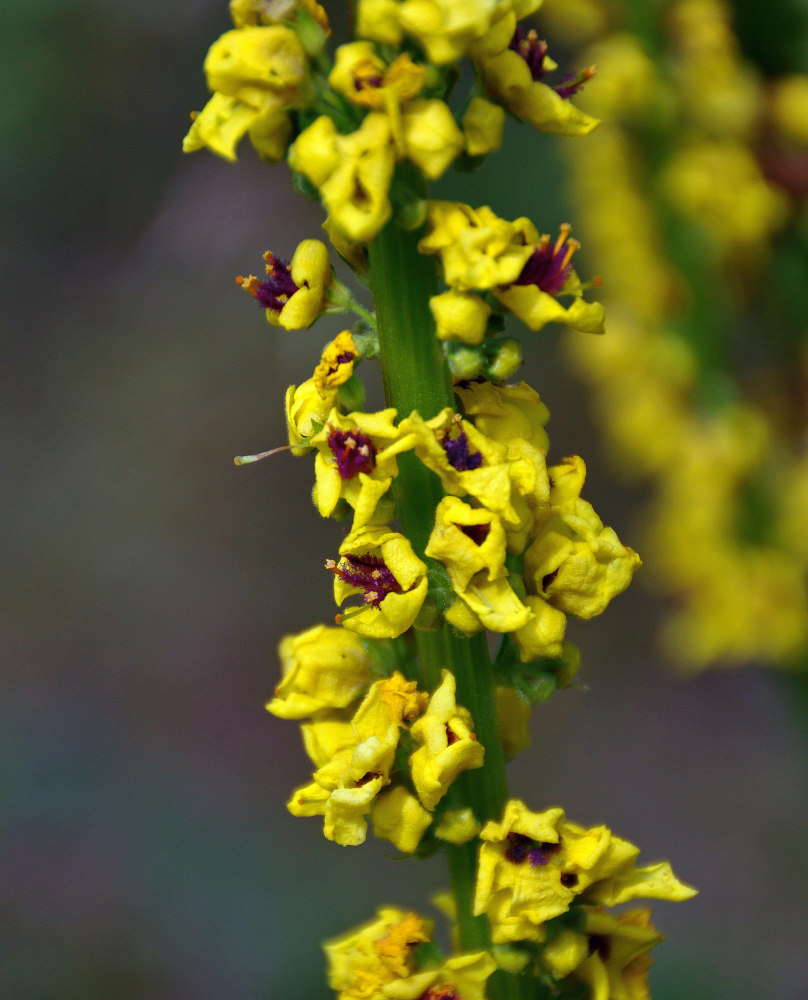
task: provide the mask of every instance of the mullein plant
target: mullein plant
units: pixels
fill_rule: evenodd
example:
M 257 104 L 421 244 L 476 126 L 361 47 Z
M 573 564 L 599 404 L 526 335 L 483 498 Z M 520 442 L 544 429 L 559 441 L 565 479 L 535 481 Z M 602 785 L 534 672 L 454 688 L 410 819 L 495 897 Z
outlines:
M 652 484 L 643 549 L 649 574 L 673 607 L 661 635 L 664 652 L 683 670 L 750 663 L 808 670 L 808 329 L 805 324 L 808 242 L 808 76 L 788 73 L 766 80 L 744 56 L 732 26 L 731 7 L 722 0 L 675 0 L 639 19 L 633 2 L 546 0 L 547 25 L 600 67 L 604 85 L 581 94 L 581 104 L 604 121 L 588 143 L 588 157 L 569 157 L 567 175 L 590 259 L 604 276 L 610 319 L 609 337 L 567 344 L 574 365 L 592 387 L 598 422 L 625 473 Z
M 436 901 L 453 926 L 450 954 L 433 937 L 433 920 L 387 904 L 364 924 L 325 944 L 329 984 L 342 1000 L 472 1000 L 538 997 L 646 998 L 650 951 L 661 939 L 646 907 L 612 910 L 637 899 L 685 900 L 695 893 L 663 862 L 639 864 L 639 849 L 604 826 L 581 827 L 552 804 L 510 798 L 504 762 L 527 746 L 530 709 L 575 681 L 579 652 L 563 639 L 568 615 L 591 619 L 628 586 L 639 559 L 581 496 L 587 469 L 577 455 L 548 465 L 547 408 L 527 382 L 512 382 L 521 364 L 519 341 L 502 333 L 509 312 L 535 332 L 552 321 L 592 334 L 603 333 L 604 311 L 572 266 L 577 244 L 566 225 L 556 234 L 542 234 L 528 218 L 501 219 L 489 207 L 429 199 L 429 186 L 451 167 L 474 168 L 501 145 L 506 114 L 563 136 L 586 136 L 598 123 L 570 101 L 594 71 L 561 74 L 534 30 L 521 24 L 541 0 L 359 0 L 354 9 L 354 39 L 331 50 L 328 14 L 313 0 L 230 0 L 235 27 L 213 43 L 204 65 L 212 97 L 192 123 L 184 149 L 208 148 L 232 161 L 243 137 L 269 162 L 286 158 L 298 189 L 323 203 L 328 240 L 374 297 L 372 313 L 336 278 L 325 242 L 304 239 L 288 261 L 267 250 L 263 274 L 238 277 L 274 326 L 305 330 L 324 314 L 353 314 L 357 320 L 327 344 L 312 375 L 287 390 L 285 408 L 291 452 L 313 458 L 314 503 L 319 513 L 349 525 L 326 563 L 338 609 L 334 624 L 317 624 L 280 642 L 282 676 L 268 711 L 298 722 L 314 771 L 287 802 L 293 815 L 320 818 L 326 838 L 344 846 L 360 846 L 371 831 L 406 856 L 446 855 L 452 891 Z M 380 363 L 387 408 L 368 413 L 358 369 Z

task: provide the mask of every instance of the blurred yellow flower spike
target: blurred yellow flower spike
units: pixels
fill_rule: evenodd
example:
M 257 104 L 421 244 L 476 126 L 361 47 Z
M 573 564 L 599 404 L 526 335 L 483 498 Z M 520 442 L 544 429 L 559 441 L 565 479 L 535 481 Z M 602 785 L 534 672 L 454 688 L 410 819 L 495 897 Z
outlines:
M 562 808 L 553 808 L 541 813 L 531 813 L 520 800 L 509 800 L 501 824 L 491 821 L 483 828 L 474 906 L 475 914 L 486 913 L 491 921 L 493 943 L 498 944 L 521 940 L 541 942 L 546 938 L 544 923 L 567 910 L 574 900 L 604 902 L 606 897 L 621 901 L 638 896 L 671 899 L 688 899 L 695 891 L 677 881 L 666 864 L 667 883 L 661 875 L 647 878 L 633 865 L 640 851 L 633 844 L 614 836 L 604 825 L 588 829 L 566 821 Z M 624 892 L 611 892 L 618 883 Z
M 361 595 L 364 604 L 347 609 L 337 617 L 339 624 L 369 638 L 395 638 L 413 625 L 426 596 L 428 585 L 425 565 L 415 554 L 406 536 L 382 526 L 368 525 L 351 531 L 340 547 L 340 560 L 336 563 L 330 560 L 325 565 L 335 574 L 334 587 L 335 602 L 340 605 L 352 595 Z
M 300 633 L 285 636 L 278 645 L 283 677 L 275 690 L 275 696 L 265 707 L 278 718 L 299 719 L 314 716 L 326 710 L 347 708 L 368 689 L 372 680 L 372 662 L 357 636 L 342 628 L 317 625 Z
M 327 248 L 321 240 L 307 239 L 301 242 L 296 249 L 290 263 L 286 263 L 269 250 L 264 254 L 266 278 L 260 279 L 253 275 L 236 277 L 236 281 L 265 309 L 267 321 L 272 325 L 294 330 L 307 328 L 328 309 L 327 292 L 335 280 Z
M 384 113 L 372 111 L 367 115 L 358 129 L 347 135 L 338 134 L 332 118 L 322 115 L 301 133 L 289 151 L 288 160 L 292 169 L 304 174 L 320 191 L 322 200 L 332 222 L 353 242 L 370 242 L 392 214 L 388 194 L 395 161 L 395 154 L 389 118 Z
M 288 809 L 295 816 L 323 815 L 324 819 L 324 836 L 344 846 L 354 846 L 364 842 L 367 829 L 366 818 L 378 793 L 389 783 L 401 726 L 406 718 L 415 715 L 426 699 L 419 696 L 414 682 L 408 682 L 397 672 L 390 678 L 373 683 L 351 721 L 352 739 L 316 770 L 310 784 L 296 790 L 288 803 Z M 308 727 L 314 732 L 320 724 L 329 728 L 329 737 L 334 734 L 333 719 L 313 720 Z M 316 736 L 309 735 L 310 742 L 319 745 Z
M 550 492 L 550 514 L 525 554 L 525 574 L 529 590 L 563 612 L 585 618 L 591 618 L 603 612 L 611 600 L 626 589 L 641 561 L 637 553 L 622 544 L 613 529 L 604 526 L 589 503 L 580 499 L 578 495 L 584 479 L 585 468 L 581 459 L 574 457 L 549 470 L 552 484 L 558 477 L 559 485 L 553 485 Z
M 433 923 L 412 913 L 392 907 L 383 907 L 378 910 L 377 917 L 361 926 L 328 941 L 323 945 L 327 960 L 329 985 L 337 994 L 338 1000 L 367 1000 L 383 996 L 381 990 L 392 981 L 408 975 L 413 965 L 413 952 L 418 945 L 431 939 Z
M 423 835 L 432 822 L 432 814 L 422 806 L 417 797 L 403 786 L 397 786 L 385 791 L 377 797 L 371 812 L 374 834 L 377 838 L 391 842 L 402 853 L 411 854 L 416 851 Z
M 431 697 L 427 711 L 412 725 L 411 734 L 418 747 L 409 758 L 413 783 L 423 806 L 432 811 L 460 772 L 483 766 L 484 752 L 472 729 L 473 722 L 469 712 L 455 703 L 456 684 L 454 675 L 444 669 L 441 684 Z
M 298 457 L 314 449 L 309 440 L 322 429 L 333 407 L 337 406 L 337 389 L 329 389 L 322 396 L 313 379 L 308 379 L 298 387 L 290 386 L 287 390 L 285 398 L 285 409 L 288 435 L 292 453 Z
M 426 235 L 419 241 L 419 252 L 426 254 L 437 254 L 440 258 L 446 283 L 452 288 L 462 291 L 491 289 L 515 281 L 530 257 L 538 240 L 538 233 L 528 218 L 520 218 L 511 223 L 501 219 L 486 206 L 475 209 L 460 202 L 430 201 L 428 205 L 428 227 Z
M 601 909 L 586 907 L 585 942 L 587 955 L 574 969 L 573 978 L 587 983 L 590 988 L 592 1000 L 610 1000 L 615 997 L 630 1000 L 645 1000 L 650 996 L 647 975 L 652 962 L 649 951 L 664 938 L 650 922 L 650 910 L 636 909 L 614 916 Z M 547 947 L 542 956 L 547 963 Z
M 340 499 L 346 500 L 354 509 L 354 531 L 381 517 L 390 520 L 394 512 L 391 503 L 378 510 L 379 501 L 385 496 L 393 480 L 398 474 L 397 456 L 414 446 L 414 435 L 404 433 L 395 425 L 396 409 L 389 408 L 375 413 L 354 412 L 343 416 L 335 408 L 329 415 L 323 429 L 311 439 L 319 451 L 315 460 L 315 477 L 314 503 L 323 517 L 331 516 Z

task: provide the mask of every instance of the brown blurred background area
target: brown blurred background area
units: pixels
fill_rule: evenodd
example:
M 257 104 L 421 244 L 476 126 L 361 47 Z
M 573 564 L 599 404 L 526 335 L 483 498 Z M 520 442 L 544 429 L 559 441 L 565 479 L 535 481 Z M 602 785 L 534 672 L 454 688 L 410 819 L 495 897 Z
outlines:
M 300 238 L 319 235 L 320 211 L 292 194 L 286 167 L 262 165 L 246 147 L 236 168 L 203 152 L 184 159 L 179 150 L 190 112 L 206 99 L 201 63 L 208 44 L 229 25 L 225 2 L 198 0 L 118 5 L 40 0 L 3 12 L 0 271 L 3 288 L 3 525 L 0 703 L 0 997 L 4 1000 L 246 1000 L 327 997 L 319 941 L 367 918 L 381 902 L 422 908 L 446 878 L 442 861 L 395 861 L 382 843 L 342 849 L 324 840 L 318 820 L 292 819 L 283 803 L 309 773 L 296 726 L 268 716 L 263 707 L 277 680 L 277 640 L 335 614 L 324 560 L 338 548 L 341 528 L 321 520 L 310 503 L 312 463 L 283 453 L 257 466 L 237 469 L 232 457 L 284 443 L 282 392 L 309 375 L 325 340 L 341 328 L 335 319 L 298 334 L 272 329 L 232 279 L 257 268 L 267 247 L 288 258 Z M 689 904 L 656 906 L 656 922 L 668 936 L 651 977 L 655 1000 L 804 999 L 808 994 L 805 927 L 808 752 L 786 686 L 754 667 L 679 681 L 654 650 L 659 609 L 639 578 L 603 617 L 572 630 L 583 651 L 582 684 L 534 710 L 534 746 L 512 764 L 512 791 L 539 809 L 560 803 L 580 823 L 603 822 L 642 847 L 643 858 L 670 857 L 679 875 L 702 890 Z M 551 407 L 551 458 L 580 452 L 588 463 L 587 497 L 629 545 L 636 498 L 609 477 L 583 394 L 556 357 L 562 331 L 531 335 L 524 374 Z M 547 233 L 565 219 L 560 163 L 553 140 L 513 127 L 509 147 L 478 174 L 447 183 L 443 190 L 513 217 L 526 213 Z

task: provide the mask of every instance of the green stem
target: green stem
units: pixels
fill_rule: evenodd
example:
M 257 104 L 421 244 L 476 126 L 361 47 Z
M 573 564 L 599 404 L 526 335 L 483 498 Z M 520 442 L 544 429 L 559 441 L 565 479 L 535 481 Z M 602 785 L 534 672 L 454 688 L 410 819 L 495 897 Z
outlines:
M 417 252 L 419 233 L 405 231 L 391 220 L 368 249 L 386 401 L 403 416 L 416 409 L 426 420 L 454 403 L 451 380 L 435 330 L 428 298 L 438 292 L 437 273 L 433 260 Z M 479 822 L 501 817 L 508 796 L 504 754 L 497 724 L 495 679 L 484 632 L 466 639 L 445 625 L 436 631 L 415 630 L 419 682 L 431 691 L 438 686 L 443 668 L 451 670 L 457 681 L 457 701 L 471 712 L 477 737 L 485 749 L 485 766 L 461 774 L 448 793 L 451 808 L 471 807 Z M 399 456 L 399 474 L 396 485 L 401 529 L 422 559 L 434 521 L 435 508 L 443 495 L 440 479 L 410 452 Z M 476 839 L 459 847 L 447 845 L 461 947 L 467 951 L 490 947 L 490 929 L 486 917 L 472 915 L 478 844 Z M 528 995 L 529 981 L 497 972 L 490 980 L 488 992 L 492 1000 L 513 1000 Z

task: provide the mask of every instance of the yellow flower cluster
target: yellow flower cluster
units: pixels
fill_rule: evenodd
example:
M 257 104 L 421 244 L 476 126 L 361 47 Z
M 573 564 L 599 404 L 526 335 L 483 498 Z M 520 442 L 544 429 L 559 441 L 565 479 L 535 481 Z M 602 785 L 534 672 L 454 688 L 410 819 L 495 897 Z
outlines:
M 464 1000 L 485 1000 L 485 983 L 497 967 L 490 955 L 484 951 L 458 954 L 437 965 L 421 970 L 415 963 L 418 946 L 431 941 L 432 922 L 392 906 L 379 909 L 377 918 L 324 944 L 328 967 L 328 982 L 340 1000 L 412 1000 L 455 997 Z
M 369 813 L 377 836 L 389 841 L 404 853 L 413 853 L 433 820 L 433 813 L 458 773 L 482 766 L 485 750 L 476 739 L 470 714 L 455 702 L 455 677 L 446 670 L 441 684 L 431 697 L 397 671 L 385 679 L 373 680 L 373 662 L 356 636 L 342 628 L 316 626 L 300 634 L 284 637 L 279 647 L 284 676 L 267 708 L 278 717 L 300 720 L 304 746 L 316 768 L 310 784 L 295 790 L 287 806 L 294 816 L 323 816 L 325 837 L 342 845 L 359 845 L 365 840 Z M 396 757 L 404 732 L 411 750 L 406 767 Z
M 670 6 L 667 59 L 652 62 L 634 37 L 612 31 L 593 43 L 586 56 L 597 61 L 605 86 L 585 92 L 584 105 L 605 122 L 587 141 L 588 156 L 569 158 L 569 171 L 588 250 L 605 277 L 611 321 L 608 338 L 567 343 L 574 364 L 595 388 L 598 417 L 617 460 L 631 474 L 650 478 L 654 484 L 645 548 L 649 568 L 659 587 L 678 605 L 662 632 L 663 646 L 676 663 L 689 670 L 748 661 L 787 666 L 801 658 L 808 644 L 808 559 L 802 542 L 808 528 L 808 506 L 794 502 L 793 488 L 805 477 L 804 427 L 782 413 L 790 388 L 776 389 L 775 378 L 791 385 L 794 371 L 766 376 L 772 381 L 770 414 L 757 402 L 745 401 L 729 370 L 715 376 L 716 351 L 703 345 L 711 335 L 722 341 L 732 334 L 715 327 L 730 295 L 742 304 L 764 280 L 772 239 L 800 204 L 789 200 L 787 188 L 770 180 L 757 156 L 760 123 L 771 108 L 781 143 L 798 140 L 802 110 L 790 95 L 806 91 L 799 77 L 782 80 L 771 98 L 738 49 L 726 5 L 718 0 L 680 1 Z M 652 184 L 632 134 L 644 128 L 658 133 L 660 120 L 667 123 L 665 155 Z M 670 259 L 663 241 L 672 214 L 687 235 L 688 258 Z M 550 12 L 561 18 L 558 0 L 547 0 Z M 656 206 L 647 193 L 658 189 L 663 203 Z M 607 31 L 608 16 L 604 11 L 600 31 Z
M 328 20 L 316 0 L 231 0 L 234 28 L 212 45 L 204 66 L 212 96 L 186 136 L 185 149 L 207 147 L 231 160 L 245 134 L 265 159 L 287 158 L 300 189 L 322 201 L 329 240 L 361 277 L 391 248 L 411 253 L 426 282 L 411 335 L 436 363 L 434 372 L 413 369 L 399 384 L 434 381 L 435 393 L 399 394 L 390 356 L 397 348 L 394 293 L 369 275 L 379 303 L 377 319 L 336 279 L 324 243 L 305 239 L 288 263 L 267 251 L 266 275 L 237 278 L 265 311 L 270 325 L 305 330 L 325 313 L 354 312 L 362 320 L 326 344 L 311 377 L 286 392 L 285 411 L 291 452 L 314 457 L 314 504 L 322 516 L 349 520 L 336 558 L 327 560 L 337 607 L 336 627 L 319 625 L 281 640 L 282 677 L 267 708 L 278 717 L 298 721 L 313 773 L 286 804 L 292 815 L 322 817 L 324 837 L 346 847 L 364 843 L 369 829 L 406 855 L 456 850 L 464 869 L 458 930 L 490 926 L 493 949 L 441 956 L 428 920 L 394 908 L 326 945 L 330 984 L 341 1000 L 483 1000 L 494 969 L 530 973 L 550 987 L 568 976 L 589 987 L 595 1000 L 645 995 L 648 952 L 660 938 L 643 909 L 613 917 L 606 908 L 639 897 L 683 900 L 693 894 L 664 863 L 637 867 L 638 849 L 601 826 L 589 830 L 567 821 L 560 807 L 533 814 L 520 800 L 507 801 L 503 761 L 527 746 L 530 709 L 576 676 L 578 651 L 564 641 L 567 617 L 593 618 L 627 587 L 640 560 L 582 497 L 587 467 L 577 455 L 548 466 L 547 408 L 529 384 L 508 384 L 522 362 L 517 340 L 498 336 L 507 310 L 535 332 L 552 323 L 602 334 L 605 313 L 572 266 L 579 244 L 565 223 L 557 235 L 541 234 L 529 219 L 502 220 L 489 208 L 428 199 L 428 186 L 457 161 L 469 168 L 499 146 L 507 113 L 550 132 L 573 136 L 590 133 L 598 120 L 569 101 L 594 74 L 593 66 L 550 84 L 556 66 L 536 32 L 519 22 L 540 7 L 540 0 L 356 0 L 356 38 L 327 53 Z M 381 356 L 388 407 L 366 411 L 358 365 Z M 501 636 L 494 664 L 485 651 L 484 629 Z M 451 94 L 472 79 L 465 102 Z M 419 353 L 399 352 L 401 368 Z
M 323 8 L 311 0 L 272 2 L 240 0 L 230 5 L 235 27 L 212 44 L 204 65 L 212 97 L 194 120 L 182 148 L 189 152 L 205 147 L 232 161 L 239 141 L 247 134 L 262 158 L 278 161 L 288 154 L 289 166 L 315 188 L 328 214 L 326 226 L 336 247 L 343 255 L 372 240 L 393 213 L 392 184 L 396 165 L 408 160 L 427 180 L 437 180 L 458 156 L 480 158 L 500 147 L 506 111 L 542 130 L 570 135 L 586 134 L 598 121 L 577 109 L 570 101 L 593 71 L 552 86 L 543 77 L 557 66 L 546 54 L 546 44 L 518 23 L 539 8 L 541 0 L 363 0 L 357 4 L 357 40 L 338 46 L 331 62 L 324 46 L 330 28 Z M 472 89 L 461 115 L 455 115 L 446 98 L 453 66 L 467 57 L 482 81 L 486 97 Z M 421 221 L 420 208 L 410 222 L 415 226 Z
M 653 898 L 677 901 L 691 898 L 696 892 L 678 880 L 666 861 L 638 868 L 634 865 L 640 851 L 634 845 L 615 836 L 604 826 L 587 829 L 566 820 L 562 809 L 554 808 L 534 814 L 520 800 L 510 800 L 507 805 L 501 822 L 488 822 L 480 832 L 481 846 L 474 904 L 475 914 L 486 913 L 491 924 L 493 943 L 498 944 L 520 941 L 544 942 L 547 936 L 547 922 L 567 911 L 574 902 L 612 906 L 637 898 Z

